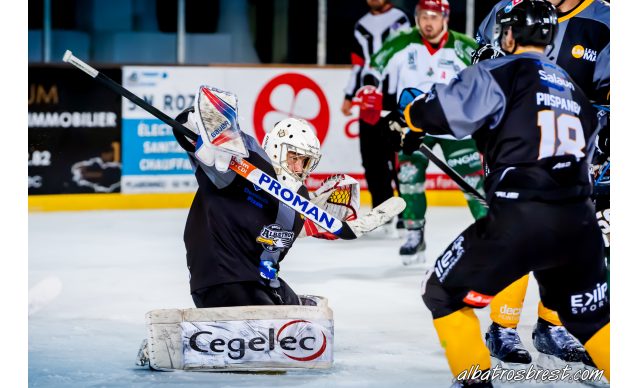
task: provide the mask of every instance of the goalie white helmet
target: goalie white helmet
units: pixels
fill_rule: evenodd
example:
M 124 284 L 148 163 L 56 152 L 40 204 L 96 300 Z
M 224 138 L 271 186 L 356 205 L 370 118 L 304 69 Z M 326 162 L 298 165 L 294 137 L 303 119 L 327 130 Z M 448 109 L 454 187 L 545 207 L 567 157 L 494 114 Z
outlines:
M 288 186 L 292 186 L 299 187 L 310 173 L 315 169 L 318 164 L 321 157 L 320 148 L 320 143 L 312 128 L 305 120 L 294 118 L 288 118 L 276 123 L 272 130 L 268 132 L 263 140 L 262 146 L 271 160 L 280 181 Z

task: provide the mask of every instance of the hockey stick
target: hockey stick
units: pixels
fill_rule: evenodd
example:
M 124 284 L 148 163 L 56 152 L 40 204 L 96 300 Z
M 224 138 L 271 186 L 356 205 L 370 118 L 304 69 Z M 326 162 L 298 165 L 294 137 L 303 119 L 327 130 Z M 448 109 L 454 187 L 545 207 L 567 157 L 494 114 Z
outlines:
M 374 209 L 369 213 L 355 220 L 343 222 L 329 214 L 306 198 L 280 185 L 278 181 L 249 162 L 241 158 L 233 157 L 230 166 L 232 170 L 283 203 L 321 227 L 341 238 L 346 240 L 355 239 L 387 222 L 403 210 L 406 205 L 402 200 L 398 201 L 399 197 L 392 197 Z M 173 128 L 181 134 L 196 142 L 199 136 L 183 125 L 148 103 L 105 75 L 74 56 L 68 49 L 63 56 L 63 61 L 71 64 L 89 75 L 119 95 L 125 97 L 143 109 Z
M 418 151 L 422 153 L 429 159 L 432 161 L 447 175 L 465 192 L 472 196 L 477 200 L 484 206 L 487 207 L 486 198 L 472 186 L 461 176 L 446 163 L 443 161 L 436 155 L 433 152 L 429 147 L 424 144 L 421 144 Z

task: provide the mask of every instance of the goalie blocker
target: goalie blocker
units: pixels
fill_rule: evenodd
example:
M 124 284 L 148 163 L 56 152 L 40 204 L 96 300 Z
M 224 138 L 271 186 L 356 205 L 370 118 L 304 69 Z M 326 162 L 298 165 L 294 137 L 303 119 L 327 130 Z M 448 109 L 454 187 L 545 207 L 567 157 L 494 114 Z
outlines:
M 178 370 L 199 371 L 272 371 L 296 369 L 331 369 L 333 362 L 333 313 L 324 297 L 312 296 L 299 296 L 303 305 L 279 306 L 252 306 L 194 309 L 172 309 L 152 310 L 146 314 L 148 336 L 143 342 L 138 354 L 137 364 L 141 366 L 148 364 L 151 369 L 166 371 Z

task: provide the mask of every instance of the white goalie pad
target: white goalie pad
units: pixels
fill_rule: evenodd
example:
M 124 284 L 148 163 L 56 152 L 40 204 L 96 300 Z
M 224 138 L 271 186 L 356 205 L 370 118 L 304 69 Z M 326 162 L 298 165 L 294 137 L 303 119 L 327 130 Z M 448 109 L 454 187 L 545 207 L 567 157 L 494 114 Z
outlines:
M 146 314 L 148 333 L 146 353 L 150 368 L 158 370 L 221 371 L 266 371 L 300 369 L 326 369 L 333 366 L 333 314 L 325 298 L 314 296 L 300 296 L 303 306 L 256 306 L 152 310 Z

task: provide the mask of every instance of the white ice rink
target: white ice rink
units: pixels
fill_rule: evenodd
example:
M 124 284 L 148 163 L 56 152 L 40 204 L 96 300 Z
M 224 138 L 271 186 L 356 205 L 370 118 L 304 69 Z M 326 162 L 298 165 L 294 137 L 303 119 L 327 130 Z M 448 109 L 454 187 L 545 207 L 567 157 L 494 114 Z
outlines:
M 334 368 L 328 371 L 291 372 L 281 375 L 180 372 L 154 372 L 134 364 L 139 344 L 146 334 L 144 316 L 147 311 L 162 308 L 194 308 L 190 295 L 182 235 L 188 209 L 178 210 L 29 213 L 29 320 L 28 324 L 29 386 L 38 387 L 204 386 L 219 387 L 449 387 L 451 378 L 428 311 L 421 300 L 420 284 L 427 265 L 402 266 L 396 252 L 403 241 L 368 237 L 353 241 L 298 240 L 282 264 L 280 274 L 297 293 L 326 296 L 334 312 L 335 328 Z M 473 221 L 467 208 L 431 207 L 428 214 L 427 245 L 428 264 L 432 263 L 455 235 Z M 537 357 L 531 341 L 531 330 L 536 319 L 537 297 L 536 282 L 531 279 L 519 330 L 526 347 Z M 484 331 L 488 325 L 488 309 L 478 311 Z M 550 385 L 531 383 L 526 386 L 581 386 L 576 384 Z

